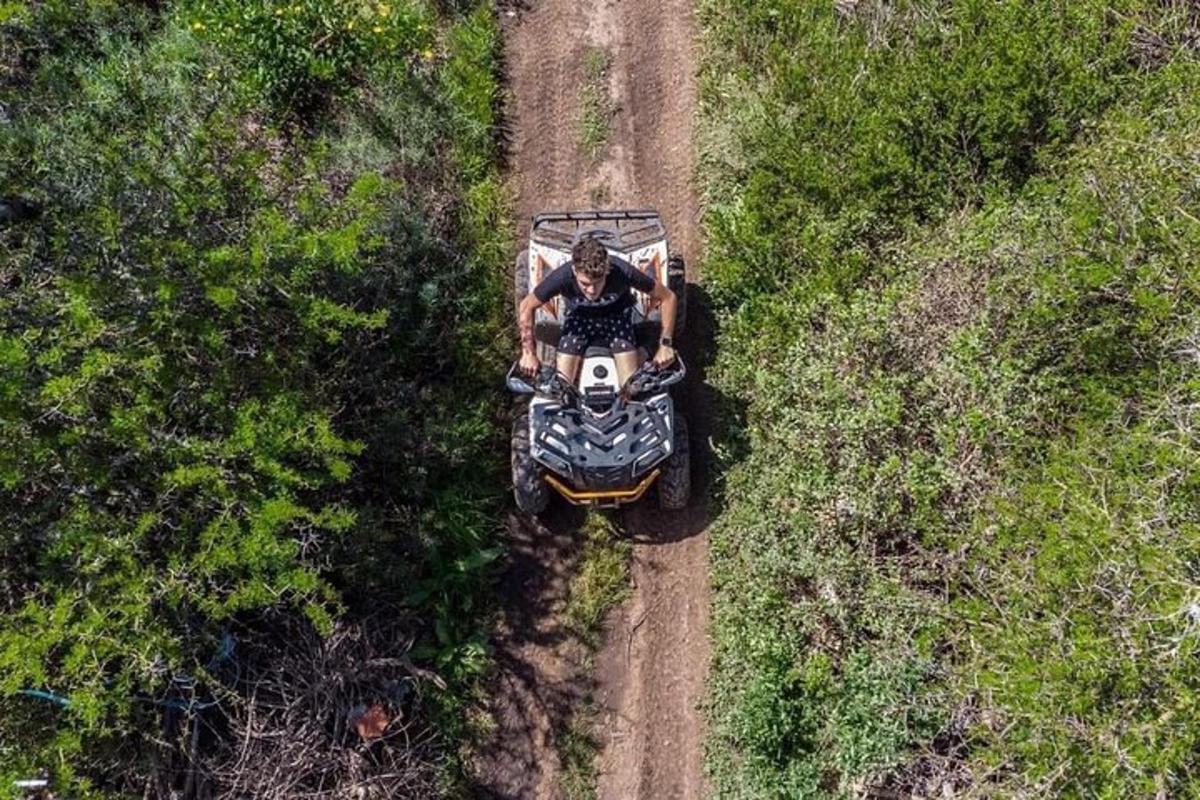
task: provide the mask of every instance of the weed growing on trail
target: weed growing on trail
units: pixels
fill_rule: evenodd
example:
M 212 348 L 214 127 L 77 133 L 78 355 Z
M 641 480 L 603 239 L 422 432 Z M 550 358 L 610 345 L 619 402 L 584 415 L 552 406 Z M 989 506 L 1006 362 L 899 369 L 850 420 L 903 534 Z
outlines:
M 585 80 L 591 83 L 596 83 L 606 78 L 610 65 L 610 57 L 605 49 L 598 47 L 589 47 L 585 54 L 584 65 Z
M 599 635 L 608 612 L 629 598 L 629 564 L 632 548 L 613 521 L 602 512 L 589 512 L 579 531 L 584 540 L 577 571 L 572 581 L 564 614 L 565 626 L 592 651 L 599 645 Z M 556 731 L 555 741 L 563 766 L 560 782 L 563 793 L 570 800 L 590 800 L 596 796 L 596 773 L 595 761 L 598 745 L 592 733 L 595 722 L 595 712 L 590 698 L 585 698 L 561 731 Z M 582 671 L 591 672 L 590 665 Z
M 590 204 L 594 207 L 602 207 L 608 205 L 611 201 L 612 195 L 610 186 L 606 183 L 602 183 L 589 190 L 588 196 Z
M 596 756 L 600 744 L 593 733 L 595 722 L 595 712 L 589 705 L 574 712 L 565 729 L 557 732 L 555 740 L 563 768 L 559 783 L 566 800 L 594 800 L 597 796 L 597 777 Z
M 579 128 L 580 145 L 586 154 L 594 160 L 598 159 L 609 140 L 614 109 L 608 86 L 609 55 L 603 48 L 591 47 L 586 52 L 584 62 L 584 84 L 580 91 L 579 100 L 580 109 Z
M 621 538 L 619 530 L 611 520 L 597 512 L 591 512 L 581 529 L 584 543 L 578 571 L 572 582 L 565 612 L 566 621 L 572 631 L 591 646 L 595 646 L 600 629 L 608 612 L 629 597 L 629 561 L 632 549 L 628 540 Z

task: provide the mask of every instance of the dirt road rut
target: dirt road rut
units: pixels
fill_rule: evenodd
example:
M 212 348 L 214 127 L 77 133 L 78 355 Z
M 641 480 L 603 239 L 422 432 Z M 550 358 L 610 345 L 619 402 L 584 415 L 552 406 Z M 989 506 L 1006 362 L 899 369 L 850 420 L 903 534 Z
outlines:
M 665 514 L 643 504 L 626 512 L 623 525 L 634 542 L 631 600 L 613 615 L 591 672 L 584 652 L 564 631 L 558 617 L 566 597 L 573 549 L 569 515 L 560 514 L 542 522 L 512 519 L 513 561 L 502 587 L 507 603 L 497 641 L 500 679 L 493 710 L 497 725 L 492 746 L 476 763 L 479 796 L 503 798 L 562 798 L 561 765 L 553 743 L 581 699 L 590 695 L 597 705 L 598 793 L 601 800 L 701 798 L 706 795 L 702 770 L 703 719 L 699 710 L 707 662 L 708 587 L 703 474 L 696 482 L 698 501 L 683 514 Z M 517 237 L 527 235 L 530 216 L 537 211 L 601 206 L 657 208 L 664 217 L 672 247 L 684 255 L 691 271 L 700 258 L 699 202 L 694 183 L 692 135 L 696 98 L 694 22 L 690 0 L 601 0 L 595 4 L 564 0 L 534 0 L 502 11 L 509 89 L 510 173 L 517 200 Z M 586 59 L 596 49 L 608 56 L 605 78 L 612 111 L 608 143 L 594 160 L 583 151 L 580 134 L 581 91 L 587 80 Z M 704 471 L 708 421 L 700 379 L 699 354 L 711 334 L 702 311 L 692 302 L 682 351 L 693 373 L 681 404 L 690 421 L 698 470 Z

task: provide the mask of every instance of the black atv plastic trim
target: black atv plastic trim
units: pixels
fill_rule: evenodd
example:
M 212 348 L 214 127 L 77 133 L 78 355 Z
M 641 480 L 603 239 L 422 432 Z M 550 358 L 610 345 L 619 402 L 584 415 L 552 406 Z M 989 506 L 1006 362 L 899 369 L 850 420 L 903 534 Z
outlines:
M 666 460 L 673 452 L 673 403 L 668 393 L 661 393 L 644 402 L 615 403 L 604 414 L 585 408 L 567 407 L 557 403 L 534 403 L 531 407 L 531 453 L 535 460 L 569 481 L 579 491 L 612 491 L 633 486 L 639 478 Z

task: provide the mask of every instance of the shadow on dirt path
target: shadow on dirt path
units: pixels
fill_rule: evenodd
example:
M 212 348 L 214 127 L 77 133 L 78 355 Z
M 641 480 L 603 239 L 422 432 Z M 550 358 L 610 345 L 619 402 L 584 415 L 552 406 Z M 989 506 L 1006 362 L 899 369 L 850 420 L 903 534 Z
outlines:
M 579 640 L 564 626 L 562 616 L 579 550 L 577 531 L 583 515 L 564 504 L 555 504 L 541 520 L 514 513 L 507 519 L 508 543 L 507 560 L 498 590 L 502 601 L 501 617 L 493 638 L 497 675 L 490 689 L 491 712 L 498 729 L 476 756 L 474 796 L 499 800 L 559 797 L 560 762 L 555 740 L 593 688 L 581 669 L 588 655 Z
M 515 515 L 509 519 L 510 559 L 501 588 L 502 618 L 494 641 L 498 670 L 490 701 L 496 729 L 473 765 L 479 798 L 561 798 L 561 765 L 554 739 L 581 703 L 591 698 L 600 708 L 594 738 L 599 743 L 597 795 L 603 800 L 702 798 L 707 794 L 702 771 L 703 718 L 699 710 L 708 660 L 707 492 L 709 439 L 715 403 L 703 377 L 711 356 L 713 323 L 693 268 L 701 259 L 700 206 L 694 180 L 693 115 L 696 103 L 695 30 L 691 0 L 529 0 L 501 9 L 509 103 L 506 109 L 510 179 L 516 198 L 515 238 L 522 243 L 534 212 L 597 206 L 658 208 L 673 247 L 688 260 L 689 328 L 678 340 L 690 374 L 679 401 L 689 423 L 695 474 L 692 507 L 669 515 L 644 501 L 624 513 L 624 528 L 633 541 L 631 600 L 611 616 L 592 676 L 587 668 L 587 652 L 565 631 L 561 617 L 578 551 L 574 532 L 580 517 L 556 504 L 540 522 Z M 580 140 L 581 89 L 586 83 L 585 58 L 598 50 L 606 56 L 605 78 L 612 110 L 609 139 L 598 159 L 585 155 Z

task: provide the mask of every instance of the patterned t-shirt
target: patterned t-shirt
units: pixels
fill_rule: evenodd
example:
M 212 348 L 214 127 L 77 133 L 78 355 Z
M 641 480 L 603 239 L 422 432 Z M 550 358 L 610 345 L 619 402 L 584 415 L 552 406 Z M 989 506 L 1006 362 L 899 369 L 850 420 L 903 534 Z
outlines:
M 634 299 L 631 289 L 635 288 L 645 293 L 653 292 L 655 284 L 654 278 L 637 270 L 628 262 L 610 255 L 609 261 L 610 269 L 601 295 L 594 300 L 586 299 L 575 280 L 572 262 L 568 261 L 556 269 L 537 285 L 532 292 L 542 304 L 561 294 L 566 299 L 566 313 L 579 313 L 586 316 L 603 316 L 622 312 L 634 306 Z

